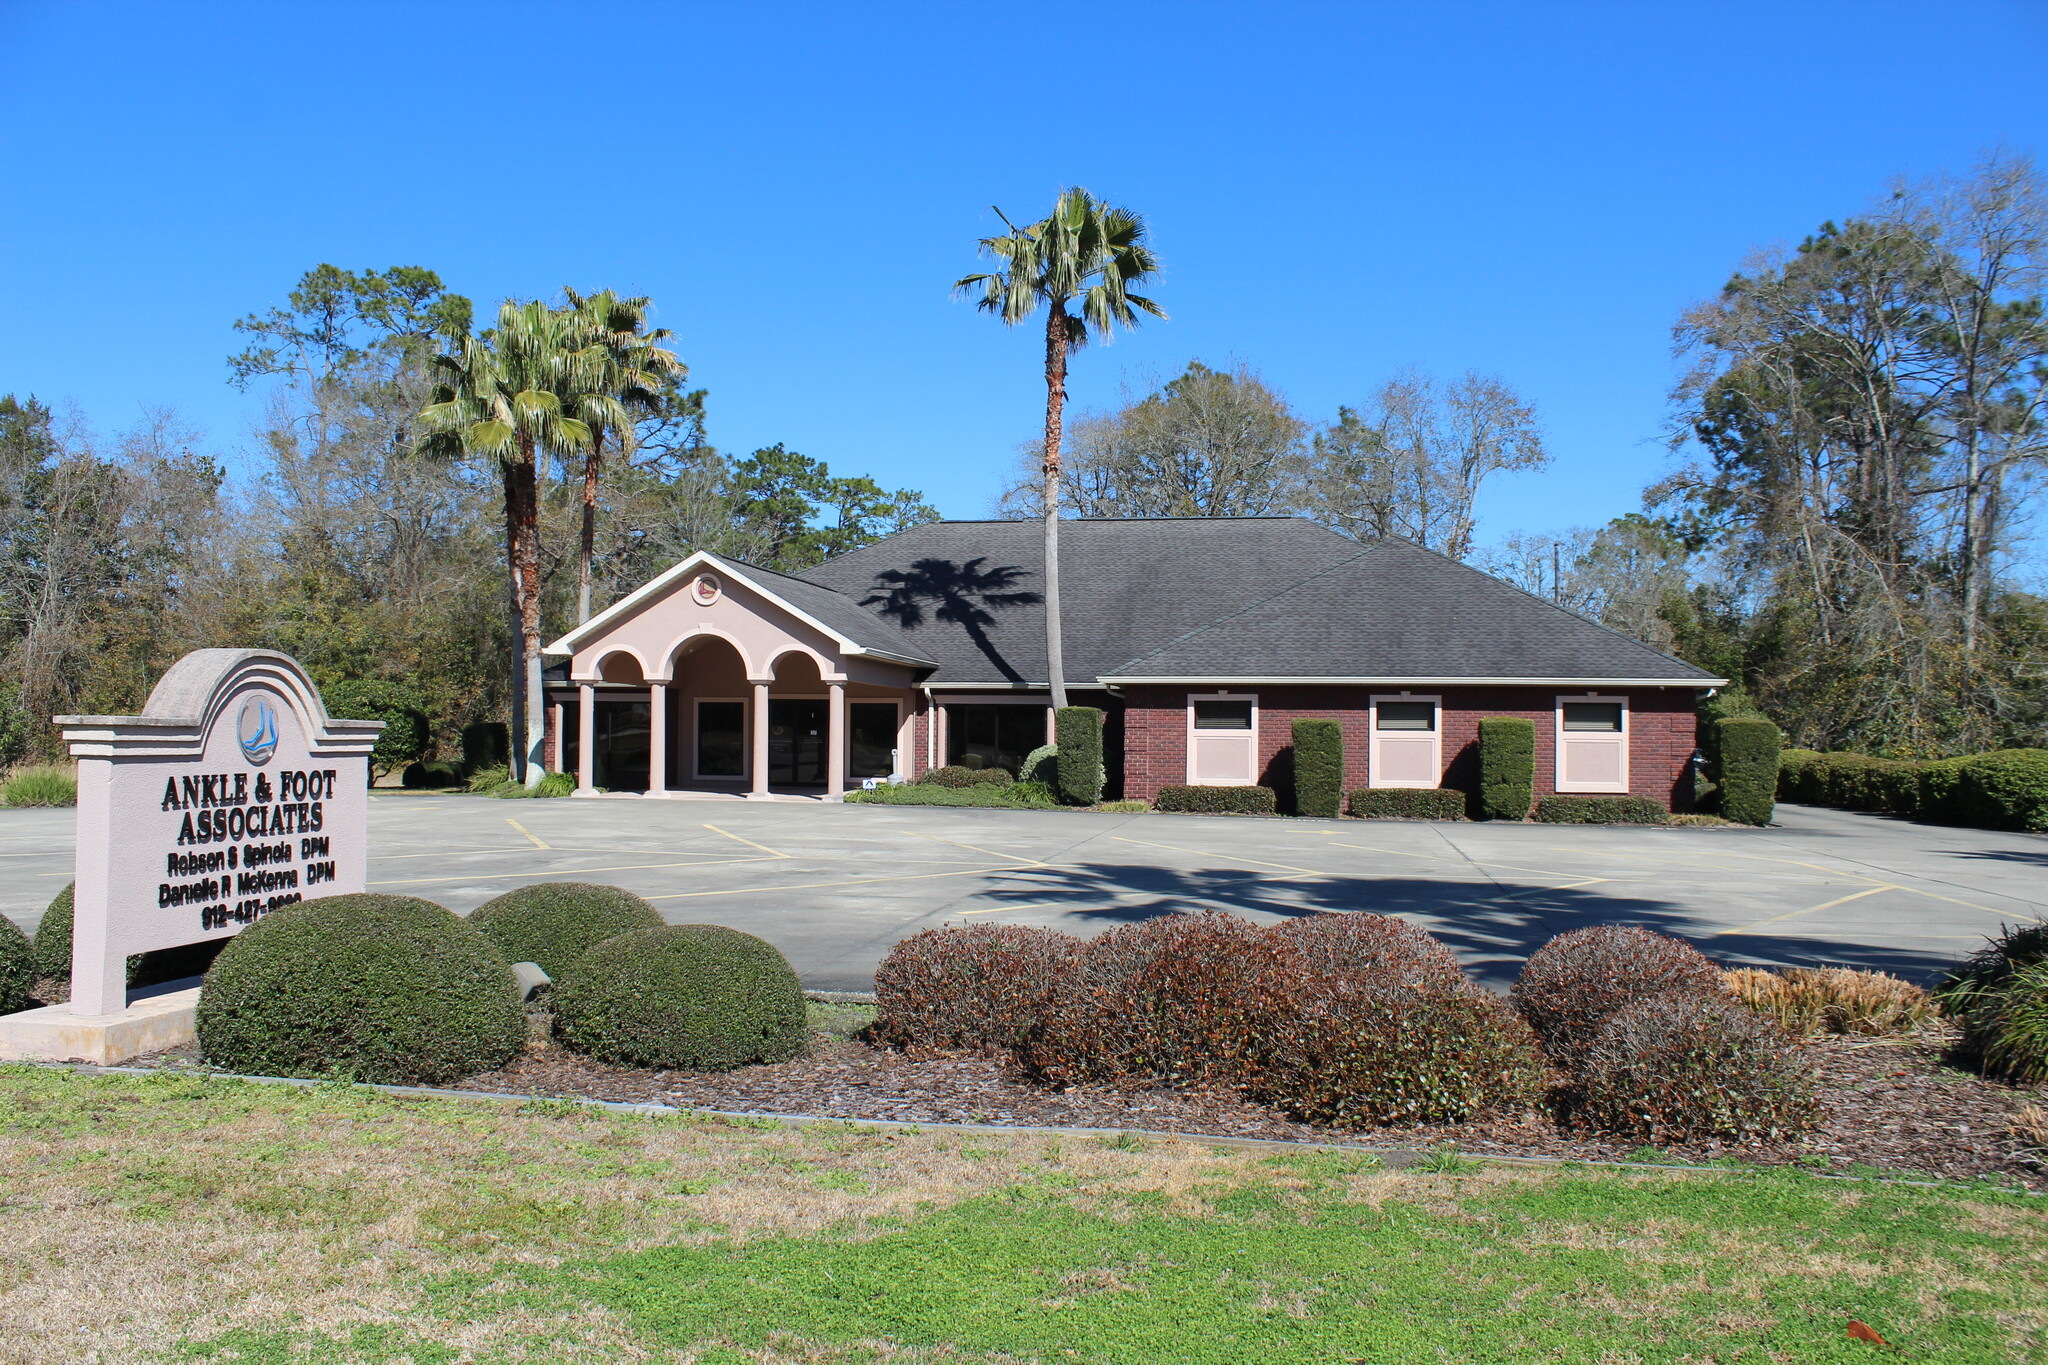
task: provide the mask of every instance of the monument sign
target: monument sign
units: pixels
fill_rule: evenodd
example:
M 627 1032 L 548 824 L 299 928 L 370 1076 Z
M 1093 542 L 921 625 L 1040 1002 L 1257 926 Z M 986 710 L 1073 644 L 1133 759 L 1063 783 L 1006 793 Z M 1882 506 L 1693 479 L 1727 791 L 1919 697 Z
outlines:
M 317 688 L 296 661 L 265 650 L 205 649 L 186 655 L 160 678 L 140 716 L 62 716 L 55 718 L 79 767 L 71 1014 L 111 1016 L 127 1008 L 126 959 L 134 954 L 228 937 L 271 911 L 299 900 L 365 889 L 368 757 L 383 723 L 329 718 Z

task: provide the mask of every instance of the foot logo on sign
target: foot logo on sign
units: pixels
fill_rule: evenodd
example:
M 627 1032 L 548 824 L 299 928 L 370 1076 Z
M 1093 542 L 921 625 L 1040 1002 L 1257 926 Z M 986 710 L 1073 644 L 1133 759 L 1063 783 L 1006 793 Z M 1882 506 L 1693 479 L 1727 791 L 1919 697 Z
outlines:
M 278 742 L 275 712 L 267 699 L 257 697 L 244 704 L 238 720 L 238 738 L 243 755 L 252 765 L 261 766 L 272 757 Z

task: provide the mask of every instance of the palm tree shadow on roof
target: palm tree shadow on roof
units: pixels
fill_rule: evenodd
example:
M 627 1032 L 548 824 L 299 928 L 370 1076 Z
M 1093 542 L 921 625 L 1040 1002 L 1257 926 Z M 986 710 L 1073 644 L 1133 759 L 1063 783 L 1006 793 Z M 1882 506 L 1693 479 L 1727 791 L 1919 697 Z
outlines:
M 1298 917 L 1323 912 L 1366 912 L 1409 917 L 1449 946 L 1476 982 L 1504 991 L 1530 955 L 1558 933 L 1599 924 L 1636 925 L 1691 942 L 1720 966 L 1845 966 L 1890 972 L 1910 980 L 1925 980 L 1953 966 L 1955 958 L 1851 940 L 1751 934 L 1709 936 L 1709 929 L 1684 905 L 1646 896 L 1609 894 L 1511 881 L 1385 877 L 1275 878 L 1271 874 L 1220 868 L 1185 870 L 1142 864 L 1093 863 L 1074 867 L 1024 868 L 1007 872 L 1009 884 L 980 892 L 985 900 L 1066 910 L 1057 926 L 1082 936 L 1171 913 L 1216 909 L 1243 915 Z
M 978 557 L 963 563 L 937 558 L 918 559 L 907 569 L 881 571 L 875 575 L 875 592 L 860 601 L 861 606 L 874 606 L 908 631 L 923 625 L 928 611 L 933 621 L 959 625 L 993 666 L 1011 683 L 1026 681 L 987 637 L 986 628 L 997 621 L 992 611 L 1042 603 L 1042 594 L 1015 586 L 1032 571 L 1014 565 L 985 568 L 987 557 Z

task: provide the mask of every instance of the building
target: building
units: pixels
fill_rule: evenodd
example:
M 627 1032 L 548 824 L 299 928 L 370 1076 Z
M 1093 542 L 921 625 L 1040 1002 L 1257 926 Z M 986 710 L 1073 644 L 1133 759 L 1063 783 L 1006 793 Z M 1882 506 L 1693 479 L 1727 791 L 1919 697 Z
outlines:
M 1070 520 L 1061 527 L 1062 637 L 1070 701 L 1105 710 L 1109 792 L 1150 800 L 1168 783 L 1286 785 L 1293 718 L 1337 718 L 1346 739 L 1346 786 L 1474 787 L 1478 720 L 1489 715 L 1525 715 L 1537 724 L 1537 792 L 1633 793 L 1684 811 L 1690 806 L 1697 696 L 1725 681 L 1462 564 L 1395 538 L 1361 543 L 1301 518 Z M 550 645 L 549 761 L 578 777 L 578 790 L 835 797 L 867 777 L 914 776 L 945 762 L 1012 767 L 1051 736 L 1040 523 L 958 520 L 915 527 L 792 576 L 698 552 Z

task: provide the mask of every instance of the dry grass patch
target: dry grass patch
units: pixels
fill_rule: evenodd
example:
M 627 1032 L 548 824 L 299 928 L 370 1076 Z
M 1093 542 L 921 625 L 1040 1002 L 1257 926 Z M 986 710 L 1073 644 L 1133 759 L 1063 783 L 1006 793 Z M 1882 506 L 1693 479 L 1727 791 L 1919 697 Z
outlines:
M 1870 1036 L 1910 1033 L 1938 1018 L 1938 1009 L 1922 988 L 1886 973 L 1842 968 L 1799 968 L 1773 969 L 1739 968 L 1722 973 L 1723 988 L 1758 1012 L 1774 1019 L 1797 1036 L 1819 1033 Z

